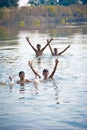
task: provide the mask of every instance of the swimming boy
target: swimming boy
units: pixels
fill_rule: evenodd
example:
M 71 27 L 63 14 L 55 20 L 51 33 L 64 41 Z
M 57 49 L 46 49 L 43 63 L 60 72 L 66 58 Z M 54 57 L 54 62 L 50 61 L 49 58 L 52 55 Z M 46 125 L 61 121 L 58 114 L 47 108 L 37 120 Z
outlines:
M 52 79 L 57 68 L 58 63 L 59 63 L 58 59 L 55 60 L 55 65 L 53 70 L 51 74 L 49 76 L 49 72 L 48 69 L 44 69 L 43 72 L 44 80 L 46 80 L 50 78 L 51 79 Z M 36 77 L 37 75 L 40 79 L 42 77 L 37 73 L 39 72 L 36 72 L 32 65 L 32 62 L 29 61 L 28 64 L 34 73 Z
M 37 49 L 32 45 L 28 37 L 26 37 L 26 41 L 27 40 L 29 44 L 35 52 L 36 54 L 36 56 L 40 56 L 44 53 L 43 52 L 49 44 L 53 39 L 52 38 L 48 41 L 47 39 L 47 43 L 41 50 L 41 45 L 39 44 L 37 44 Z
M 20 71 L 19 74 L 20 80 L 16 81 L 17 84 L 24 85 L 25 83 L 32 82 L 30 80 L 26 79 L 25 78 L 25 72 L 24 71 Z M 12 81 L 12 77 L 9 76 L 10 81 Z
M 59 52 L 58 51 L 57 47 L 56 49 L 55 47 L 53 51 L 50 44 L 49 45 L 49 47 L 52 55 L 55 56 L 59 56 L 65 52 L 70 46 L 69 44 L 63 51 Z M 47 40 L 48 44 L 49 42 L 49 40 Z

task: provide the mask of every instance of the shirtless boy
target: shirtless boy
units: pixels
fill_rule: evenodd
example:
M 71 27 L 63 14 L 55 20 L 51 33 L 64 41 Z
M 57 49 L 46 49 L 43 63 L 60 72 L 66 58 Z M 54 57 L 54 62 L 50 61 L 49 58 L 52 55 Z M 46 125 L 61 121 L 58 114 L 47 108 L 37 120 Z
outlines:
M 54 75 L 57 68 L 58 63 L 59 63 L 58 59 L 55 60 L 55 65 L 53 70 L 51 74 L 49 76 L 49 72 L 48 69 L 44 69 L 42 73 L 44 78 L 44 80 L 46 80 L 50 78 L 51 79 L 52 79 Z M 40 79 L 41 77 L 38 72 L 36 72 L 32 65 L 32 62 L 29 61 L 28 64 L 34 73 L 36 77 L 37 75 Z
M 17 84 L 24 85 L 24 84 L 32 81 L 29 81 L 31 80 L 25 79 L 25 72 L 24 71 L 20 71 L 19 74 L 20 80 L 16 81 Z M 12 81 L 12 77 L 10 75 L 9 77 L 10 81 Z
M 69 44 L 63 51 L 59 52 L 58 51 L 57 47 L 56 49 L 55 47 L 53 51 L 50 44 L 49 45 L 49 47 L 52 55 L 55 56 L 59 56 L 63 54 L 70 46 Z M 47 41 L 49 44 L 49 40 Z
M 39 44 L 37 44 L 37 48 L 34 47 L 31 43 L 28 37 L 26 37 L 26 41 L 27 40 L 29 44 L 35 52 L 36 54 L 36 56 L 40 56 L 44 53 L 43 52 L 53 39 L 52 38 L 48 41 L 47 39 L 47 43 L 41 50 L 41 45 Z

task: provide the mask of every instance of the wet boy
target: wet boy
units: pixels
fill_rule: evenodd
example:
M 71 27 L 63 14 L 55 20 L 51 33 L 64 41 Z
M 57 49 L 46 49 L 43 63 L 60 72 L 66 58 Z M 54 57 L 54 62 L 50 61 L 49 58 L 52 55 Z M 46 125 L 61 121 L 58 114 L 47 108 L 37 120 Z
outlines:
M 20 71 L 19 74 L 20 80 L 16 81 L 17 84 L 24 85 L 25 83 L 32 82 L 30 80 L 26 79 L 25 78 L 25 72 L 24 71 Z M 10 81 L 12 81 L 12 77 L 9 76 Z
M 58 51 L 57 47 L 56 49 L 55 47 L 53 51 L 50 44 L 49 45 L 49 47 L 52 55 L 55 56 L 59 56 L 65 52 L 70 46 L 69 44 L 63 51 L 59 52 Z M 49 40 L 47 40 L 48 44 L 49 42 Z
M 36 54 L 36 56 L 40 56 L 44 53 L 43 52 L 49 44 L 53 39 L 52 38 L 48 41 L 47 39 L 47 43 L 41 50 L 41 45 L 39 44 L 37 44 L 37 49 L 31 44 L 28 37 L 26 37 L 26 41 L 27 40 L 29 44 L 35 52 Z
M 46 69 L 44 69 L 42 75 L 43 73 L 44 80 L 46 80 L 50 78 L 51 79 L 52 79 L 54 75 L 57 68 L 58 63 L 59 63 L 58 59 L 55 60 L 55 65 L 53 70 L 51 74 L 49 76 L 49 71 Z M 29 61 L 28 64 L 34 73 L 36 77 L 37 75 L 40 79 L 42 77 L 37 73 L 39 72 L 36 72 L 32 65 L 32 62 Z

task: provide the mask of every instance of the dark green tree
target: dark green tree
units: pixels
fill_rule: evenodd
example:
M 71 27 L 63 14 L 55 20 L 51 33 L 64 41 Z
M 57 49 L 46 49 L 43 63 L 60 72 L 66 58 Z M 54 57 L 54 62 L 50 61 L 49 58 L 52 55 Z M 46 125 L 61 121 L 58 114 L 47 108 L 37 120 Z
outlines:
M 40 4 L 45 4 L 45 0 L 40 0 Z
M 62 5 L 67 6 L 73 4 L 77 4 L 78 2 L 78 0 L 59 0 L 59 4 Z
M 3 7 L 17 7 L 18 5 L 18 1 L 20 0 L 0 0 L 0 8 Z
M 83 4 L 87 4 L 87 0 L 81 0 Z
M 38 4 L 47 5 L 54 5 L 58 4 L 58 0 L 29 0 L 28 4 L 29 3 L 33 5 L 37 5 L 35 4 L 40 5 Z
M 39 5 L 40 4 L 39 0 L 29 0 L 29 2 L 28 3 L 32 5 Z

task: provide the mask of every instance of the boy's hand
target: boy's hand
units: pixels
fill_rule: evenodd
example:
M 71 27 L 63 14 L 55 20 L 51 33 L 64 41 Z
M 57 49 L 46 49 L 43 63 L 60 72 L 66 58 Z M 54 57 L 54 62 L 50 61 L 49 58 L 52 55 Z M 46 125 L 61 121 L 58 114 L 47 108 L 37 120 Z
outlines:
M 9 77 L 10 81 L 12 81 L 12 77 L 10 75 Z
M 49 40 L 52 41 L 54 39 L 52 38 Z
M 48 43 L 53 40 L 53 38 L 49 39 L 51 40 L 47 39 L 47 43 Z
M 47 39 L 47 44 L 49 41 L 49 39 Z

